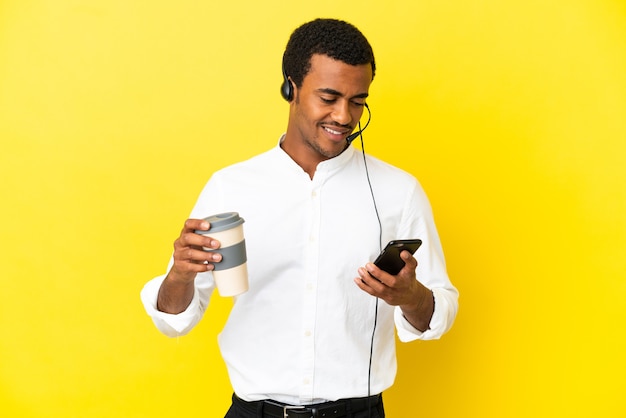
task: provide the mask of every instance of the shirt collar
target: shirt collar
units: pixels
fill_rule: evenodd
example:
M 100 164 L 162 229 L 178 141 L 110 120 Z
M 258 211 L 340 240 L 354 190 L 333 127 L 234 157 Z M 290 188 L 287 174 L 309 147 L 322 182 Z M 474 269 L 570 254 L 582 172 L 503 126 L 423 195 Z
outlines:
M 342 153 L 335 157 L 321 162 L 318 165 L 316 169 L 316 173 L 324 173 L 327 175 L 341 168 L 348 163 L 353 156 L 356 150 L 353 146 L 349 145 Z M 284 140 L 285 134 L 282 134 L 279 139 L 277 146 L 279 152 L 283 154 L 292 164 L 296 166 L 301 170 L 302 170 L 300 166 L 280 147 L 281 142 Z

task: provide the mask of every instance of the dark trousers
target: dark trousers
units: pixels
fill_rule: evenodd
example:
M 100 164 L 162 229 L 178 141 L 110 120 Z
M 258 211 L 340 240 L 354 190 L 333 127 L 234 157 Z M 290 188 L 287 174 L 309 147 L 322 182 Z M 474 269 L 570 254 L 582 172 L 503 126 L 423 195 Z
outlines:
M 266 417 L 263 412 L 263 402 L 246 402 L 233 395 L 233 401 L 231 406 L 225 416 L 225 418 L 262 418 Z M 381 396 L 379 403 L 371 407 L 371 411 L 361 411 L 353 413 L 354 412 L 349 411 L 342 417 L 349 418 L 384 418 L 385 416 L 383 404 Z

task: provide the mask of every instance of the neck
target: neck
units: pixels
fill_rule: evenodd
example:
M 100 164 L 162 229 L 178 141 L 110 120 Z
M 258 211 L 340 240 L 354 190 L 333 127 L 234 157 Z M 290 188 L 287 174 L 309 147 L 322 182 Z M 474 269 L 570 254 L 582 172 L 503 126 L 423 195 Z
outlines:
M 296 147 L 292 146 L 290 142 L 284 140 L 280 143 L 280 147 L 291 157 L 291 159 L 295 162 L 308 174 L 312 180 L 318 164 L 323 161 L 328 158 L 321 158 L 320 156 L 315 157 L 312 152 L 306 152 L 306 150 L 299 149 Z

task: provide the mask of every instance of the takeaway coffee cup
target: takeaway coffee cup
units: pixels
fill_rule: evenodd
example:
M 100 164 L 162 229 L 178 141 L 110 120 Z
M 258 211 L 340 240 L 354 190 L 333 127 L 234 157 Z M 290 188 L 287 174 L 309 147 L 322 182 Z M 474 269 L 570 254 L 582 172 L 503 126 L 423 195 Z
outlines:
M 219 294 L 222 296 L 236 296 L 247 291 L 248 287 L 247 258 L 243 228 L 244 219 L 240 217 L 237 212 L 228 212 L 210 216 L 203 219 L 210 223 L 210 229 L 207 231 L 195 230 L 197 234 L 205 235 L 220 241 L 221 245 L 219 249 L 211 249 L 203 246 L 203 250 L 222 254 L 222 261 L 214 264 L 213 274 Z

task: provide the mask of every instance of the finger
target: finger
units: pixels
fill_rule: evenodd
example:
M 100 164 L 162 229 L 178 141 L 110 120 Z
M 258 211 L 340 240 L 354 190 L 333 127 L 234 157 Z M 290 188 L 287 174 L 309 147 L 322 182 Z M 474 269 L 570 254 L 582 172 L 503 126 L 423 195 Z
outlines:
M 375 276 L 369 271 L 365 268 L 360 268 L 358 271 L 362 283 L 369 288 L 375 293 L 379 293 L 385 290 L 386 286 L 384 282 L 380 280 L 380 278 Z
M 220 262 L 222 259 L 221 253 L 206 251 L 190 247 L 185 247 L 175 251 L 174 258 L 180 261 L 203 264 Z
M 204 220 L 191 218 L 186 220 L 178 238 L 174 243 L 174 248 L 192 246 L 215 248 L 219 248 L 219 244 L 217 241 L 213 243 L 211 242 L 211 238 L 205 235 L 195 233 L 196 230 L 204 231 L 210 229 L 210 223 Z
M 409 251 L 403 250 L 400 254 L 400 256 L 405 263 L 404 269 L 408 268 L 409 270 L 413 270 L 417 267 L 418 263 L 417 261 Z
M 364 280 L 361 276 L 354 278 L 354 280 L 355 284 L 362 290 L 369 294 L 373 296 L 375 296 L 374 291 Z
M 372 263 L 367 263 L 365 268 L 370 275 L 376 280 L 386 286 L 394 286 L 396 282 L 396 277 L 379 268 L 379 267 Z
M 184 232 L 175 243 L 175 248 L 178 247 L 182 248 L 191 247 L 201 248 L 216 249 L 220 247 L 220 242 L 207 235 L 199 234 L 192 232 Z
M 182 274 L 189 273 L 196 273 L 200 273 L 214 270 L 214 264 L 210 263 L 202 264 L 204 263 L 182 262 L 175 262 L 172 270 L 175 270 Z
M 210 226 L 209 222 L 205 221 L 207 220 L 190 218 L 186 220 L 183 229 L 183 233 L 185 232 L 199 230 L 209 230 Z

